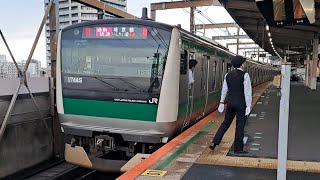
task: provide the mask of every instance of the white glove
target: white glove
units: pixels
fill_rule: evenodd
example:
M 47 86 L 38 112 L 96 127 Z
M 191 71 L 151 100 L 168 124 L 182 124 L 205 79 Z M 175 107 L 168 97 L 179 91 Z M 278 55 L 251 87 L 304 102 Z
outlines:
M 218 112 L 222 113 L 224 110 L 224 104 L 220 103 L 219 107 L 218 108 Z
M 246 116 L 248 116 L 250 114 L 251 108 L 252 107 L 246 107 L 245 117 Z

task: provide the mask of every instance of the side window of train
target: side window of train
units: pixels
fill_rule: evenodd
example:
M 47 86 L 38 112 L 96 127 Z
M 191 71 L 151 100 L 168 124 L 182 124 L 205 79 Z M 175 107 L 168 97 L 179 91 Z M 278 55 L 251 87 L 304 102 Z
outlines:
M 259 82 L 258 81 L 258 70 L 255 66 L 255 72 L 254 70 L 255 74 L 254 72 L 255 79 L 255 83 Z
M 215 61 L 213 62 L 213 66 L 212 77 L 213 75 L 212 80 L 212 89 L 216 89 L 216 80 L 217 66 L 217 62 Z
M 224 77 L 225 73 L 225 62 L 226 61 L 222 60 L 222 74 Z
M 225 72 L 225 62 L 226 61 L 222 60 L 221 74 L 221 79 L 220 84 L 221 82 L 220 86 L 221 88 L 224 80 Z
M 188 68 L 188 51 L 185 50 L 181 52 L 180 67 L 180 74 L 187 74 Z
M 230 72 L 232 69 L 231 63 L 227 63 L 227 72 Z

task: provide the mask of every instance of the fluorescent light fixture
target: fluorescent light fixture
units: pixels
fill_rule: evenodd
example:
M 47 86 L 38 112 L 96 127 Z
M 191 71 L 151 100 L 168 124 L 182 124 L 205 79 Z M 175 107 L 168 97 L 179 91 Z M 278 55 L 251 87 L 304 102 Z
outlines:
M 269 41 L 272 42 L 272 38 L 270 38 Z
M 271 37 L 271 33 L 269 32 L 268 31 L 268 36 Z
M 269 31 L 269 27 L 270 26 L 266 25 L 266 30 Z

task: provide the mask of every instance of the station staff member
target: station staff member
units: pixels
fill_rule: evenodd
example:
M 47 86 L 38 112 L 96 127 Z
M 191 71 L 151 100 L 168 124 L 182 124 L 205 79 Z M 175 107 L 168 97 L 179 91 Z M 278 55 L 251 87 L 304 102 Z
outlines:
M 224 110 L 224 105 L 226 96 L 228 104 L 226 110 L 225 117 L 224 121 L 219 128 L 213 140 L 211 145 L 209 147 L 213 150 L 218 145 L 219 145 L 225 133 L 230 126 L 235 116 L 237 117 L 236 124 L 235 142 L 234 147 L 234 152 L 237 154 L 243 154 L 249 152 L 243 150 L 244 145 L 243 143 L 244 133 L 244 129 L 246 121 L 246 116 L 249 115 L 251 109 L 252 95 L 252 90 L 251 81 L 248 73 L 243 71 L 243 65 L 246 59 L 240 56 L 236 56 L 232 58 L 232 64 L 235 69 L 226 74 L 224 79 L 221 96 L 220 104 L 218 110 L 221 114 Z
M 197 61 L 193 59 L 192 58 L 189 62 L 188 77 L 189 85 L 193 84 L 194 82 L 194 71 L 196 64 L 197 66 Z

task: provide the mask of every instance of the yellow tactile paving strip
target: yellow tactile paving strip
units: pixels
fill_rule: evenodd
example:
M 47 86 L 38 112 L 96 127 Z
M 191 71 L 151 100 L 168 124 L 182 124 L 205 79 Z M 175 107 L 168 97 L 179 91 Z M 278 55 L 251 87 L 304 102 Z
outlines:
M 270 169 L 277 169 L 277 159 L 272 159 L 245 157 L 239 157 L 227 156 L 227 152 L 228 153 L 232 145 L 234 140 L 235 128 L 235 122 L 234 120 L 229 129 L 226 133 L 220 145 L 216 147 L 214 152 L 207 148 L 203 153 L 197 160 L 196 163 L 203 164 L 217 165 L 239 167 L 255 168 Z M 287 163 L 287 169 L 291 171 L 311 172 L 316 173 L 320 173 L 320 162 L 295 161 L 290 161 L 290 159 Z M 267 83 L 262 85 L 261 85 L 255 89 L 255 93 L 253 99 L 253 104 L 257 104 L 256 103 L 261 95 L 271 84 Z M 220 115 L 215 119 L 216 125 L 211 129 L 209 134 L 215 134 L 217 131 L 224 118 L 224 115 Z
M 208 157 L 203 157 L 206 155 L 204 153 L 201 158 L 208 158 L 206 161 L 198 159 L 197 163 L 202 164 L 208 164 L 225 166 L 242 167 L 252 168 L 271 169 L 277 169 L 277 160 L 275 159 L 253 158 L 245 157 L 219 156 L 215 155 L 214 156 L 210 155 L 206 156 Z M 296 161 L 290 161 L 290 159 L 287 163 L 287 170 L 292 171 L 310 172 L 315 173 L 320 173 L 320 162 L 316 162 Z

